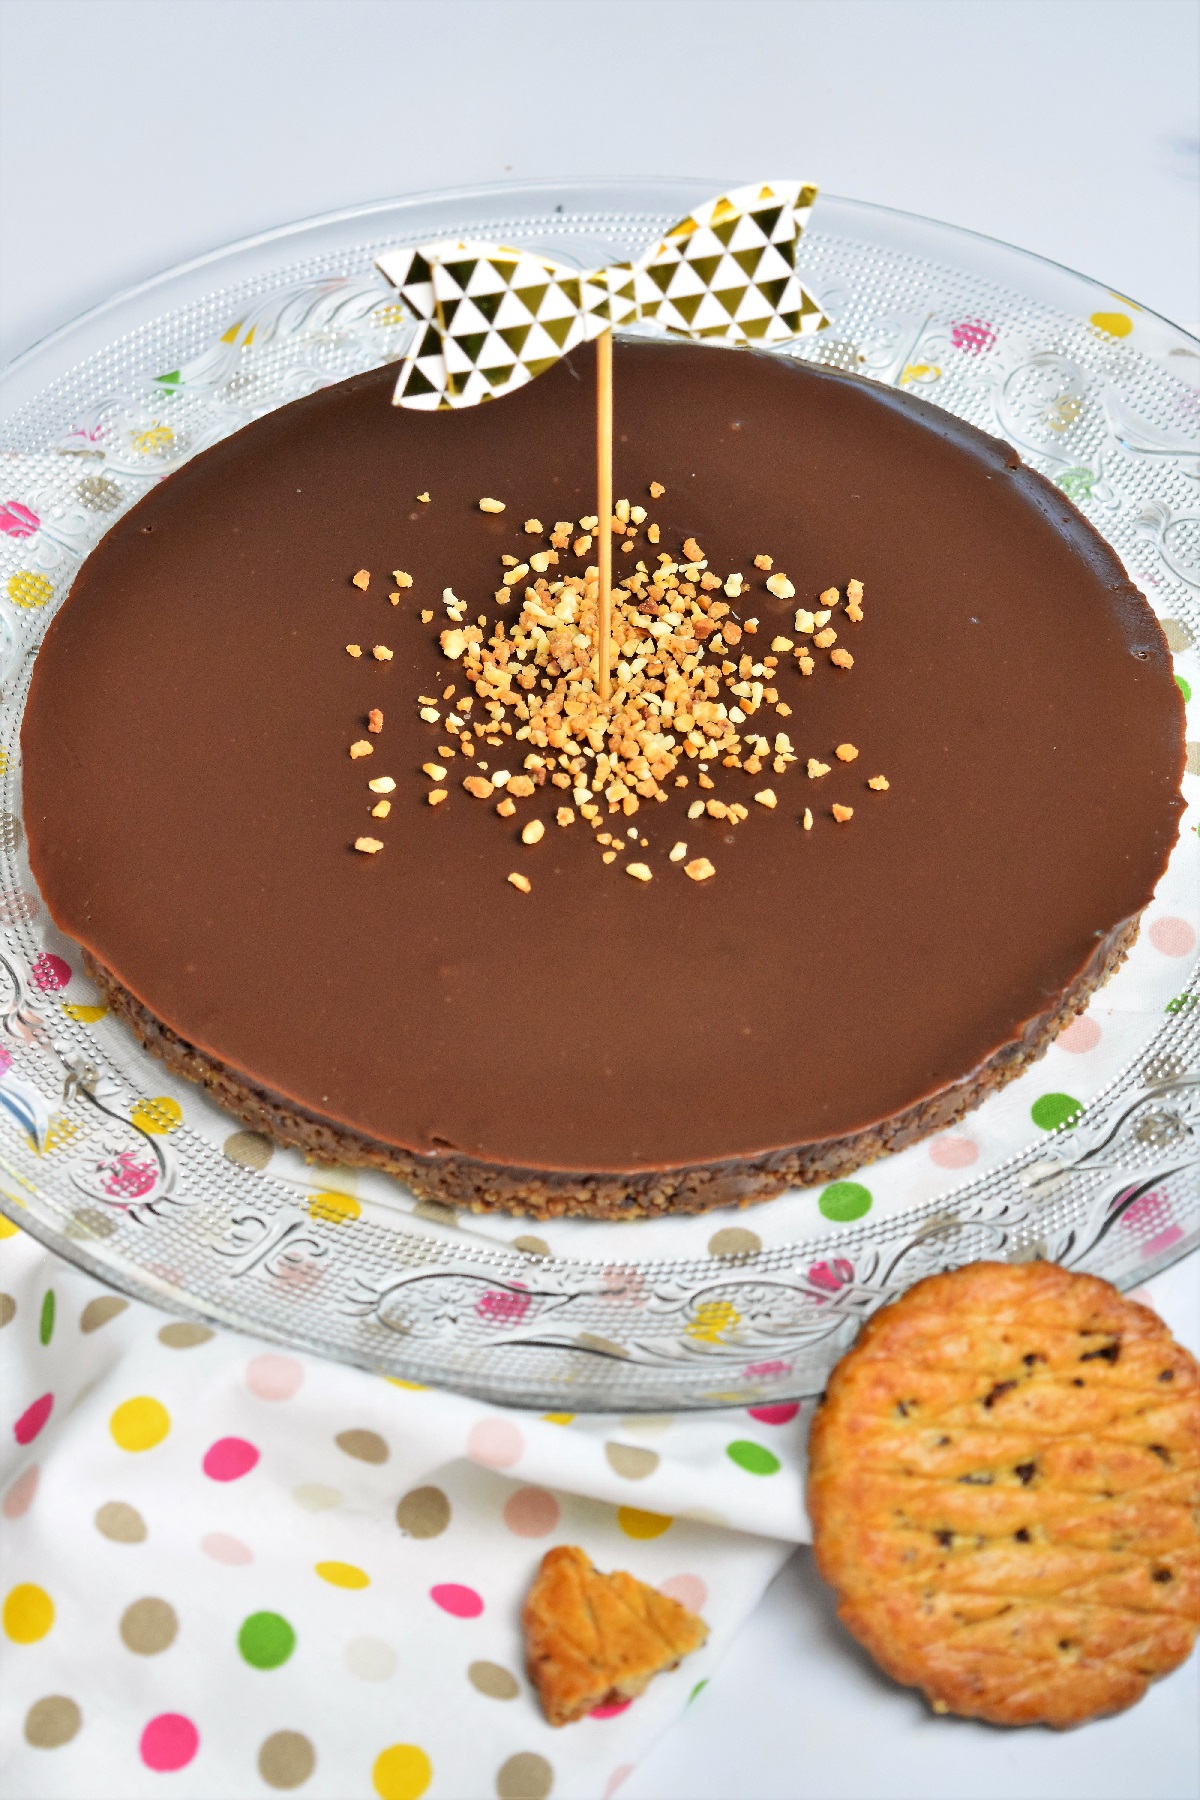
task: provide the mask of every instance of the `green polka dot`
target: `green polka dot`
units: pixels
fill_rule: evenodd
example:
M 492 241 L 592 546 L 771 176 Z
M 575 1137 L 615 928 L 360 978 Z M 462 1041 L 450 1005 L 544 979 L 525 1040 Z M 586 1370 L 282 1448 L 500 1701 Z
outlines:
M 50 1344 L 54 1328 L 56 1303 L 54 1290 L 49 1288 L 44 1295 L 41 1309 L 39 1329 L 40 1342 L 44 1347 Z
M 250 1615 L 243 1623 L 238 1634 L 238 1648 L 245 1661 L 257 1669 L 267 1670 L 279 1667 L 289 1659 L 296 1645 L 296 1634 L 290 1624 L 279 1614 L 264 1611 Z
M 747 1472 L 759 1476 L 772 1475 L 780 1470 L 781 1462 L 775 1455 L 763 1446 L 750 1440 L 737 1440 L 726 1446 L 726 1455 L 737 1465 Z
M 873 1201 L 871 1191 L 859 1183 L 848 1181 L 837 1181 L 826 1187 L 820 1196 L 819 1209 L 827 1219 L 840 1223 L 850 1222 L 864 1216 L 871 1208 Z
M 1033 1121 L 1041 1130 L 1052 1130 L 1063 1125 L 1074 1125 L 1082 1105 L 1074 1098 L 1064 1093 L 1052 1092 L 1041 1096 L 1032 1104 L 1031 1113 Z
M 708 1684 L 708 1678 L 703 1678 L 696 1683 L 689 1694 L 687 1704 L 690 1705 Z
M 1183 676 L 1176 674 L 1175 677 L 1176 682 L 1180 689 L 1186 704 L 1191 702 L 1192 696 L 1191 686 Z

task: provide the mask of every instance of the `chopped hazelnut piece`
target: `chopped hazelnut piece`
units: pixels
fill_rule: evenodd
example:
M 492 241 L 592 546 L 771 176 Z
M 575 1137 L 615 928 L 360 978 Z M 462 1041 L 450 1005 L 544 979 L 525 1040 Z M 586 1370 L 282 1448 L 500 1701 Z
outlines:
M 445 768 L 434 762 L 430 761 L 422 765 L 423 772 L 432 779 L 436 781 L 445 778 L 446 772 Z
M 402 570 L 397 569 L 392 571 L 393 577 L 398 587 L 403 589 L 412 587 L 413 583 L 413 579 L 412 575 Z
M 853 808 L 846 807 L 835 802 L 832 807 L 832 813 L 835 820 L 839 822 L 845 822 L 852 818 L 853 814 Z
M 801 608 L 796 611 L 794 619 L 794 627 L 800 634 L 811 635 L 815 629 L 815 616 L 811 611 Z
M 373 754 L 374 747 L 368 740 L 358 740 L 350 746 L 349 753 L 352 759 L 358 759 Z
M 385 818 L 389 816 L 391 808 L 391 802 L 387 800 L 379 800 L 370 810 L 370 816 L 378 818 Z
M 524 532 L 531 535 L 542 535 L 544 527 L 541 521 L 536 518 L 529 518 L 524 523 Z
M 807 655 L 803 655 L 799 657 L 798 665 L 803 676 L 811 676 L 814 671 L 815 664 L 811 656 Z
M 701 800 L 695 800 L 690 804 L 687 815 L 689 819 L 695 819 L 703 816 L 705 809 L 705 803 Z
M 580 518 L 579 524 L 581 531 L 588 532 L 595 532 L 599 524 L 599 520 L 597 515 L 588 515 Z
M 741 596 L 743 588 L 743 578 L 740 572 L 732 572 L 725 581 L 723 590 L 728 598 L 735 599 Z
M 877 791 L 887 791 L 890 785 L 888 780 L 885 776 L 879 775 L 868 780 L 867 785 L 870 789 Z
M 516 807 L 512 799 L 506 796 L 497 805 L 495 810 L 499 816 L 507 818 L 513 816 L 516 812 Z
M 603 853 L 601 861 L 606 864 L 610 864 L 616 859 L 617 851 L 610 850 Z
M 810 779 L 820 778 L 830 772 L 831 765 L 826 764 L 815 758 L 809 758 L 807 762 L 807 773 Z
M 575 556 L 581 558 L 587 554 L 592 545 L 592 537 L 588 534 L 583 534 L 576 538 L 571 547 Z
M 430 495 L 427 490 L 416 495 L 417 501 L 424 504 L 428 504 L 430 501 Z
M 697 781 L 699 786 L 704 789 L 711 790 L 716 786 L 713 780 L 706 773 L 702 772 L 698 774 Z
M 685 559 L 689 562 L 700 562 L 704 560 L 704 553 L 694 536 L 690 536 L 684 541 L 683 551 Z
M 729 810 L 723 802 L 714 798 L 709 800 L 705 804 L 705 810 L 709 816 L 719 819 L 729 816 Z
M 694 881 L 700 882 L 711 878 L 715 873 L 714 865 L 705 857 L 699 857 L 685 865 L 684 871 L 687 876 Z
M 464 779 L 462 784 L 465 790 L 474 797 L 480 799 L 489 798 L 494 791 L 492 783 L 483 776 L 469 776 Z
M 815 646 L 822 649 L 828 648 L 836 642 L 837 634 L 832 628 L 825 628 L 816 634 L 813 641 Z
M 859 753 L 857 748 L 851 743 L 847 742 L 837 745 L 835 753 L 838 759 L 848 763 L 856 759 Z
M 498 789 L 505 787 L 509 784 L 511 778 L 510 774 L 507 770 L 499 769 L 491 773 L 490 778 L 494 787 Z
M 361 591 L 366 591 L 369 585 L 370 577 L 370 572 L 364 569 L 360 569 L 352 577 L 352 584 Z
M 432 610 L 422 610 L 420 615 L 421 622 L 427 624 L 432 622 L 434 616 Z
M 794 597 L 796 591 L 794 585 L 782 571 L 768 577 L 766 584 L 767 590 L 776 597 L 785 600 Z
M 792 650 L 794 641 L 782 636 L 776 636 L 772 641 L 771 648 L 772 652 L 783 653 Z
M 853 579 L 848 582 L 847 589 L 847 615 L 853 622 L 861 622 L 863 617 L 861 603 L 863 595 L 863 583 Z
M 543 822 L 537 818 L 527 821 L 521 831 L 521 840 L 524 844 L 532 846 L 539 842 L 544 835 L 545 829 Z
M 633 862 L 625 865 L 625 872 L 633 878 L 646 883 L 652 879 L 652 872 L 647 864 L 640 862 Z
M 573 824 L 576 816 L 574 810 L 567 806 L 560 806 L 556 812 L 556 822 L 561 827 L 567 827 Z
M 806 807 L 804 810 L 802 823 L 804 831 L 811 831 L 813 824 L 813 815 L 810 809 Z
M 773 559 L 769 555 L 763 554 L 758 554 L 753 558 L 754 566 L 762 570 L 769 570 L 773 568 Z
M 374 734 L 382 732 L 383 726 L 383 712 L 377 708 L 371 708 L 368 714 L 368 731 Z
M 419 716 L 425 723 L 436 724 L 440 722 L 440 715 L 435 707 L 431 705 L 423 706 L 419 709 Z
M 529 574 L 529 563 L 521 563 L 507 570 L 503 578 L 504 585 L 509 588 Z
M 666 487 L 657 481 L 652 481 L 649 485 L 649 493 L 652 499 L 658 499 L 666 493 Z
M 550 566 L 557 563 L 559 559 L 557 551 L 552 549 L 532 554 L 529 560 L 531 568 L 535 574 L 544 574 Z
M 674 845 L 669 853 L 669 860 L 674 863 L 683 860 L 687 853 L 687 846 L 685 842 L 681 841 L 677 841 Z
M 834 586 L 822 592 L 819 597 L 821 606 L 832 610 L 840 603 L 840 591 Z
M 526 876 L 518 872 L 511 872 L 507 877 L 508 882 L 520 891 L 527 894 L 531 891 L 531 883 Z
M 435 807 L 440 804 L 448 798 L 448 791 L 440 788 L 434 788 L 429 791 L 426 796 L 428 804 Z
M 519 774 L 509 778 L 507 785 L 509 793 L 518 798 L 529 798 L 536 790 L 536 783 L 528 776 Z
M 390 776 L 381 776 L 369 781 L 367 785 L 371 792 L 387 794 L 393 792 L 396 787 L 395 779 Z
M 345 647 L 347 652 L 351 657 L 358 658 L 362 657 L 362 651 L 361 646 L 354 644 L 349 644 Z
M 360 836 L 354 842 L 354 848 L 361 853 L 373 855 L 384 847 L 382 841 L 366 836 Z
M 660 529 L 659 524 L 651 522 L 647 527 L 646 533 L 648 541 L 653 545 L 657 545 L 660 541 Z
M 774 809 L 778 803 L 773 789 L 768 788 L 757 792 L 754 796 L 755 802 L 770 809 Z
M 502 513 L 505 509 L 505 504 L 493 498 L 485 497 L 479 500 L 478 505 L 480 511 L 485 513 L 494 514 Z
M 393 660 L 394 652 L 388 647 L 381 644 L 377 644 L 372 647 L 372 655 L 375 660 L 382 662 Z
M 835 666 L 848 670 L 852 668 L 854 660 L 852 654 L 841 648 L 830 651 L 830 662 Z
M 440 642 L 443 654 L 452 660 L 458 660 L 463 654 L 467 646 L 467 636 L 463 630 L 447 629 L 440 634 Z

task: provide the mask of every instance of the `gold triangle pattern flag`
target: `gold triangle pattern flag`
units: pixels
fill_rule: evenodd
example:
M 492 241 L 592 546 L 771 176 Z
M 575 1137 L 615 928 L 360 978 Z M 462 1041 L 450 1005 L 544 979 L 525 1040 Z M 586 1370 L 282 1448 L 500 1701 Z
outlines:
M 569 351 L 616 326 L 650 320 L 674 335 L 744 346 L 772 344 L 820 330 L 830 322 L 795 273 L 796 251 L 818 190 L 810 184 L 774 181 L 749 184 L 707 202 L 681 221 L 640 258 L 586 273 L 532 252 L 467 240 L 449 240 L 386 252 L 376 263 L 421 327 L 401 366 L 393 403 L 426 410 L 462 408 L 505 395 L 531 381 Z

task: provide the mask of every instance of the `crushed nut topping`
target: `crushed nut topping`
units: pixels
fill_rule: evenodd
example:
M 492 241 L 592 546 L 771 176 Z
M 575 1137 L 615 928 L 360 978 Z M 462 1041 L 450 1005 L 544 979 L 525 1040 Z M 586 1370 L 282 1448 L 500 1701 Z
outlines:
M 386 794 L 395 791 L 396 785 L 394 778 L 387 776 L 382 776 L 368 781 L 368 789 L 373 792 Z M 368 751 L 373 747 L 368 746 Z
M 856 759 L 859 753 L 857 748 L 851 743 L 846 742 L 840 744 L 836 747 L 835 754 L 839 760 L 849 763 Z
M 399 569 L 392 570 L 394 580 L 399 588 L 410 588 L 413 584 L 413 578 L 411 574 Z
M 446 769 L 438 764 L 431 761 L 423 764 L 421 770 L 433 780 L 437 781 L 445 778 L 446 774 Z
M 652 878 L 652 872 L 649 866 L 643 862 L 633 862 L 625 865 L 625 871 L 628 875 L 641 882 L 649 882 Z
M 773 568 L 773 558 L 767 554 L 756 554 L 753 560 L 755 567 L 761 570 L 769 570 Z
M 448 798 L 448 791 L 444 789 L 434 788 L 427 793 L 427 801 L 430 806 L 436 806 L 440 804 Z
M 508 882 L 520 891 L 527 894 L 531 891 L 531 883 L 527 877 L 519 872 L 511 872 L 507 877 Z
M 391 809 L 391 802 L 386 800 L 381 800 L 369 809 L 371 817 L 381 818 L 385 818 L 389 816 Z
M 369 585 L 370 579 L 370 573 L 365 569 L 360 569 L 351 578 L 352 583 L 359 591 L 366 591 Z
M 365 854 L 374 855 L 385 847 L 381 841 L 369 836 L 360 836 L 353 841 L 355 850 Z
M 715 873 L 714 865 L 705 857 L 699 857 L 686 864 L 683 872 L 691 879 L 698 882 L 711 878 Z
M 367 715 L 369 732 L 377 734 L 383 731 L 383 712 L 377 708 L 371 708 Z
M 556 815 L 557 824 L 561 827 L 567 827 L 574 823 L 576 815 L 573 809 L 567 806 L 557 808 Z
M 481 512 L 492 514 L 498 514 L 505 511 L 505 503 L 489 497 L 479 499 L 478 506 Z
M 649 485 L 649 493 L 652 499 L 657 499 L 663 496 L 667 491 L 664 485 L 656 481 L 651 481 Z
M 765 585 L 768 591 L 778 598 L 786 600 L 793 598 L 796 592 L 794 585 L 782 571 L 768 577 Z
M 774 791 L 768 788 L 755 793 L 754 798 L 757 803 L 770 809 L 774 809 L 778 803 Z
M 417 494 L 416 497 L 417 501 L 424 504 L 428 504 L 430 501 L 430 495 L 428 491 Z
M 880 775 L 867 780 L 867 787 L 876 791 L 887 791 L 890 785 L 888 780 L 885 776 Z
M 544 837 L 545 828 L 543 822 L 536 818 L 527 822 L 523 827 L 520 834 L 522 843 L 531 846 L 537 844 Z
M 495 810 L 499 816 L 507 818 L 515 815 L 517 809 L 512 799 L 506 796 L 497 805 Z
M 804 810 L 802 823 L 804 831 L 811 831 L 813 826 L 813 815 L 810 809 L 806 807 Z
M 372 649 L 372 655 L 376 661 L 388 661 L 392 660 L 394 654 L 392 650 L 386 646 L 381 644 L 375 644 Z
M 853 817 L 853 808 L 834 803 L 831 810 L 834 818 L 840 823 L 845 822 Z
M 809 758 L 807 764 L 807 773 L 810 779 L 817 779 L 829 773 L 831 765 L 822 762 L 815 758 Z
M 466 791 L 474 797 L 480 799 L 488 799 L 494 791 L 492 782 L 483 776 L 469 776 L 463 779 L 462 785 Z
M 374 754 L 374 747 L 368 740 L 357 740 L 350 747 L 349 753 L 352 759 L 357 759 Z
M 687 853 L 687 846 L 685 842 L 681 841 L 677 841 L 673 846 L 669 854 L 669 860 L 674 863 L 683 860 Z
M 354 644 L 349 644 L 345 647 L 347 652 L 351 657 L 358 658 L 362 657 L 362 651 L 361 646 Z
M 848 670 L 854 666 L 854 658 L 848 651 L 839 648 L 831 651 L 829 660 L 834 666 Z

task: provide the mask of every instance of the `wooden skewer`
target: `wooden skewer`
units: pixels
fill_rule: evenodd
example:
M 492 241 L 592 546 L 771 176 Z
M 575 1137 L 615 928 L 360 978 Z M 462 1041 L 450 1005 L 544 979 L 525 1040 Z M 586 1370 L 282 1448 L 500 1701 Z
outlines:
M 599 559 L 598 642 L 599 694 L 603 703 L 610 699 L 610 676 L 609 660 L 611 632 L 612 532 L 612 335 L 609 329 L 597 339 L 597 502 Z

